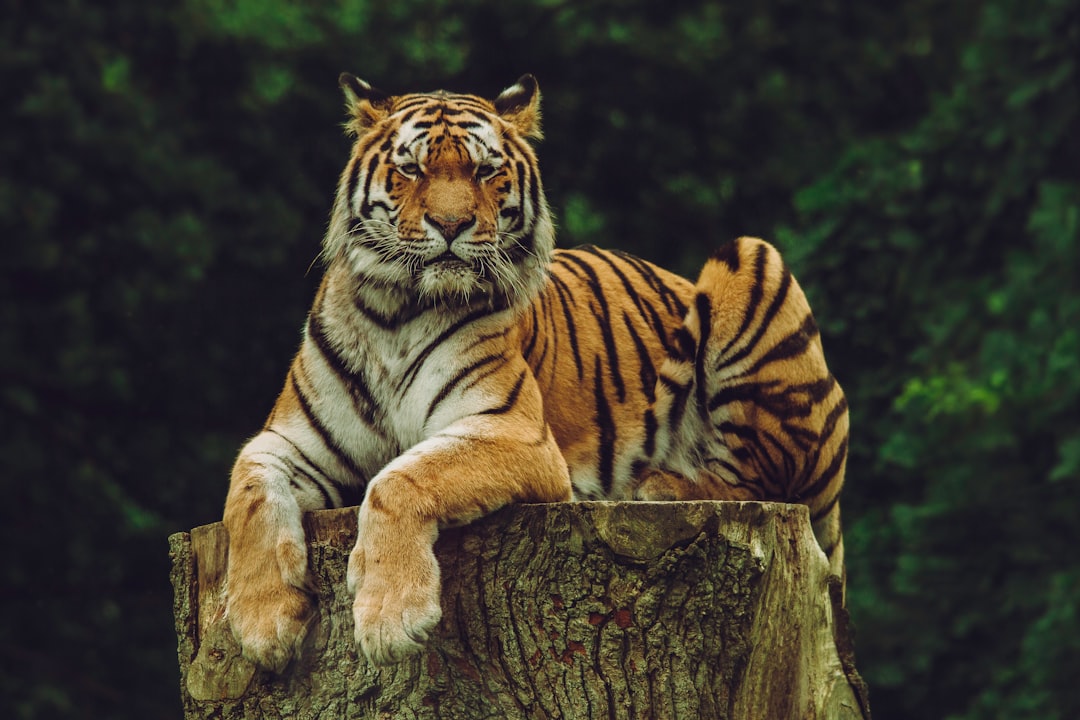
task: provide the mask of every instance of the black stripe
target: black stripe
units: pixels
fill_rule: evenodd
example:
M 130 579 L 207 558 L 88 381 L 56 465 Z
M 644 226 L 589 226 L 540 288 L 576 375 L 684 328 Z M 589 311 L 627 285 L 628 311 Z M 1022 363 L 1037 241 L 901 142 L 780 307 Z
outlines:
M 646 314 L 643 300 L 640 292 L 612 259 L 615 255 L 590 245 L 586 245 L 578 249 L 580 252 L 587 253 L 606 265 L 620 281 L 626 292 L 626 297 L 633 301 L 643 318 Z M 573 255 L 573 250 L 567 253 Z
M 466 392 L 480 383 L 492 375 L 503 369 L 504 365 L 502 363 L 491 367 L 481 373 L 471 381 L 463 387 L 463 392 Z
M 680 424 L 685 411 L 685 407 L 689 394 L 689 386 L 682 385 L 675 380 L 661 373 L 659 377 L 659 382 L 664 385 L 673 398 L 672 406 L 667 418 L 666 423 L 669 429 L 674 432 L 678 430 L 677 426 Z
M 555 337 L 557 340 L 557 336 L 545 335 L 544 343 L 540 355 L 536 360 L 536 367 L 538 368 L 543 367 L 548 355 L 550 347 L 548 341 L 548 337 Z
M 519 205 L 524 213 L 526 209 L 525 203 L 526 183 L 526 164 L 519 159 L 515 164 L 518 181 Z M 535 204 L 531 211 L 534 216 L 538 211 Z
M 601 358 L 596 355 L 594 363 L 594 386 L 596 413 L 596 422 L 598 430 L 598 474 L 605 496 L 609 495 L 613 486 L 614 464 L 616 433 L 609 404 L 605 395 Z
M 550 274 L 550 281 L 556 292 L 563 310 L 567 333 L 578 376 L 579 381 L 584 381 L 583 362 L 578 342 L 575 317 L 571 310 L 573 294 L 563 280 L 554 274 Z
M 317 490 L 322 498 L 322 504 L 323 508 L 329 508 L 338 507 L 337 502 L 330 494 L 328 490 L 311 475 L 297 465 L 288 458 L 281 458 L 288 465 L 290 472 L 290 485 L 297 490 L 302 490 L 301 486 L 297 479 L 297 475 L 307 480 L 309 485 L 314 486 Z
M 828 515 L 839 502 L 841 494 L 840 492 L 836 492 L 823 507 L 819 508 L 816 512 L 811 513 L 811 522 L 817 522 Z M 829 548 L 822 547 L 831 561 L 832 552 L 835 548 L 837 543 L 833 542 Z
M 436 108 L 447 117 L 453 117 L 470 114 L 485 120 L 491 114 L 491 110 L 473 96 L 462 94 L 446 94 L 442 96 L 443 100 Z M 452 108 L 451 104 L 457 106 Z
M 708 407 L 710 413 L 720 406 L 738 402 L 746 402 L 757 403 L 763 394 L 763 383 L 741 383 L 719 389 L 712 397 L 709 402 Z M 777 383 L 770 383 L 774 387 Z
M 787 386 L 781 393 L 763 393 L 758 403 L 775 416 L 784 419 L 809 417 L 813 411 L 814 407 L 827 398 L 837 383 L 831 374 L 814 382 Z
M 337 494 L 340 501 L 345 503 L 346 487 L 329 476 L 313 461 L 309 458 L 297 444 L 277 430 L 267 427 L 264 431 L 277 436 L 291 447 L 294 453 L 315 473 L 322 477 Z M 327 500 L 327 507 L 334 507 L 333 502 L 324 486 L 312 473 L 300 466 L 290 458 L 281 458 L 287 461 L 290 467 L 301 474 L 315 484 Z M 362 489 L 366 482 L 362 477 L 360 485 Z
M 539 215 L 541 202 L 540 199 L 540 193 L 541 189 L 539 176 L 535 173 L 530 173 L 529 177 L 532 181 L 529 185 L 529 194 L 532 207 L 532 216 L 534 220 Z M 531 163 L 529 166 L 532 169 Z
M 825 422 L 823 423 L 821 435 L 823 439 L 830 437 L 835 430 L 839 422 L 840 418 L 846 414 L 849 408 L 846 397 L 841 396 L 836 404 L 826 417 Z M 830 375 L 826 379 L 822 381 L 822 385 L 826 384 L 835 385 L 835 379 Z
M 754 375 L 768 364 L 797 357 L 805 353 L 810 347 L 812 342 L 818 335 L 818 329 L 812 315 L 808 314 L 800 327 L 782 339 L 760 358 L 755 363 L 749 373 Z
M 771 329 L 772 322 L 786 301 L 789 290 L 793 280 L 791 273 L 784 267 L 780 284 L 768 307 L 764 313 L 757 328 L 752 337 L 741 350 L 726 358 L 723 357 L 738 336 L 730 341 L 721 352 L 722 364 L 733 364 L 741 360 L 752 352 L 766 332 Z M 752 295 L 756 295 L 759 303 L 764 289 L 764 262 L 760 268 L 762 274 L 755 279 L 755 285 Z M 748 312 L 740 329 L 740 334 L 753 319 L 753 313 Z M 764 245 L 760 249 L 762 258 L 767 249 Z
M 580 268 L 588 278 L 587 283 L 596 299 L 601 311 L 597 321 L 605 347 L 605 352 L 610 370 L 610 375 L 620 402 L 625 402 L 626 392 L 619 365 L 619 358 L 612 328 L 609 305 L 600 280 L 593 267 L 578 255 L 570 253 L 563 253 L 556 259 L 561 263 L 572 263 Z
M 746 308 L 743 313 L 742 322 L 735 333 L 720 350 L 719 357 L 725 362 L 724 357 L 731 348 L 743 335 L 747 331 L 757 312 L 757 308 L 764 296 L 764 280 L 767 257 L 766 247 L 760 246 L 754 264 L 754 278 Z M 753 347 L 754 343 L 750 342 L 745 350 Z M 765 327 L 764 323 L 759 327 Z
M 642 392 L 650 404 L 655 401 L 655 388 L 657 377 L 655 368 L 647 348 L 634 327 L 628 315 L 624 311 L 623 316 L 625 325 L 638 355 L 639 363 L 639 375 L 642 386 Z
M 815 431 L 786 421 L 781 423 L 781 427 L 792 443 L 805 453 L 808 452 L 819 443 L 820 435 Z
M 402 323 L 403 317 L 399 315 L 386 315 L 379 311 L 367 305 L 358 292 L 354 298 L 354 307 L 359 312 L 370 322 L 385 330 L 396 330 Z
M 421 367 L 434 350 L 454 334 L 474 321 L 491 313 L 487 307 L 481 307 L 460 318 L 441 333 L 433 340 L 418 354 L 399 380 L 394 390 L 402 395 L 406 393 L 415 381 Z
M 355 157 L 350 167 L 347 183 L 347 204 L 350 214 L 353 212 L 356 195 L 356 191 L 362 164 L 359 157 Z
M 421 305 L 413 299 L 401 304 L 393 314 L 387 314 L 379 309 L 368 305 L 364 296 L 364 285 L 388 287 L 378 279 L 360 272 L 356 277 L 358 287 L 358 291 L 354 294 L 353 303 L 356 310 L 372 323 L 385 330 L 392 331 L 430 311 L 433 306 L 429 305 L 425 306 Z
M 737 273 L 740 267 L 739 242 L 736 240 L 724 244 L 711 255 L 711 259 L 724 264 L 733 273 Z
M 637 257 L 625 252 L 616 250 L 611 252 L 622 259 L 635 269 L 646 283 L 656 291 L 669 313 L 680 318 L 684 317 L 688 309 L 682 302 L 678 294 L 662 281 L 651 264 Z
M 437 105 L 432 106 L 430 99 L 420 103 L 406 103 L 395 109 L 395 114 L 399 116 L 395 127 L 395 131 L 399 130 L 409 123 L 415 118 L 436 114 L 441 108 Z
M 424 421 L 425 425 L 434 413 L 437 408 L 450 394 L 456 387 L 475 371 L 498 360 L 505 360 L 505 356 L 501 354 L 492 354 L 483 357 L 478 360 L 459 370 L 451 380 L 442 386 L 429 405 Z
M 538 318 L 534 311 L 533 319 L 534 336 L 538 336 L 543 331 L 544 345 L 539 357 L 533 365 L 538 369 L 543 367 L 548 358 L 550 352 L 552 357 L 557 359 L 551 362 L 553 369 L 558 357 L 558 333 L 547 327 L 554 315 L 551 305 L 550 293 L 544 292 L 539 295 L 540 311 Z M 532 354 L 532 348 L 530 344 L 529 354 L 525 357 L 530 358 Z M 541 319 L 544 319 L 544 327 L 541 331 Z M 535 312 L 536 306 L 535 300 L 532 307 Z
M 753 483 L 747 480 L 743 475 L 740 467 L 736 466 L 725 460 L 718 458 L 706 458 L 705 461 L 707 466 L 715 464 L 719 465 L 729 472 L 735 484 L 748 487 L 752 487 Z M 726 485 L 730 481 L 721 479 Z
M 774 483 L 790 491 L 791 480 L 796 477 L 798 457 L 804 456 L 804 451 L 797 454 L 791 451 L 790 445 L 768 431 L 760 430 L 759 437 L 763 438 L 773 447 L 772 451 L 766 450 L 766 456 L 770 459 Z M 783 463 L 783 469 L 778 468 L 772 459 L 774 455 L 778 455 Z M 787 428 L 782 426 L 781 428 L 787 435 Z
M 358 371 L 352 371 L 346 364 L 344 360 L 332 347 L 326 335 L 325 330 L 317 315 L 318 307 L 309 314 L 308 334 L 320 354 L 348 391 L 353 400 L 355 408 L 368 426 L 379 427 L 382 414 L 379 405 L 369 387 L 362 368 Z
M 777 380 L 758 382 L 744 382 L 722 388 L 713 395 L 708 404 L 709 413 L 714 412 L 719 406 L 735 403 L 750 403 L 780 419 L 805 418 L 810 415 L 815 404 L 824 399 L 835 385 L 835 381 L 831 375 L 820 380 L 805 384 L 786 386 Z
M 643 421 L 645 432 L 645 436 L 643 442 L 643 449 L 648 457 L 652 457 L 656 448 L 655 443 L 658 424 L 653 410 L 650 406 L 644 413 Z
M 798 456 L 791 451 L 789 444 L 770 432 L 762 428 L 757 428 L 758 441 L 763 451 L 764 458 L 768 460 L 769 468 L 769 476 L 775 485 L 784 490 L 785 495 L 789 493 L 792 481 L 796 477 L 798 460 L 802 453 Z M 779 456 L 784 468 L 777 466 L 774 456 Z M 764 446 L 766 442 L 772 446 L 772 450 Z
M 493 339 L 500 338 L 505 338 L 509 333 L 511 328 L 508 326 L 491 332 L 485 333 L 475 336 L 470 344 L 469 343 L 468 350 L 470 351 L 487 342 Z
M 710 410 L 708 409 L 706 379 L 706 351 L 712 331 L 711 303 L 709 297 L 704 293 L 698 293 L 694 301 L 698 316 L 700 336 L 697 340 L 696 356 L 694 361 L 696 386 L 695 390 L 697 411 L 701 419 L 708 419 Z
M 278 431 L 268 427 L 263 431 L 276 435 L 289 444 L 301 459 L 309 466 L 321 474 L 326 476 L 325 472 L 313 461 L 304 453 L 298 445 Z
M 652 325 L 655 334 L 668 351 L 668 334 L 667 325 L 662 321 L 652 303 L 645 300 L 640 291 L 613 260 L 612 258 L 618 258 L 629 265 L 628 256 L 600 250 L 592 246 L 583 246 L 580 250 L 590 254 L 606 264 L 621 282 L 628 296 L 634 303 L 643 320 Z
M 826 490 L 837 480 L 841 469 L 846 461 L 849 443 L 845 436 L 829 464 L 822 472 L 814 483 L 810 486 L 801 490 L 797 501 L 808 504 Z M 839 498 L 843 477 L 835 488 L 834 496 Z
M 691 333 L 682 325 L 672 333 L 673 346 L 672 350 L 668 353 L 670 357 L 676 360 L 686 362 L 691 360 L 695 357 L 697 345 Z
M 849 438 L 845 435 L 827 467 L 820 473 L 812 484 L 801 491 L 805 497 L 813 497 L 821 493 L 830 485 L 837 476 L 846 459 L 847 455 Z M 829 412 L 823 424 L 821 435 L 823 445 L 835 430 L 840 418 L 844 416 L 848 409 L 846 398 L 841 398 L 835 407 Z
M 505 414 L 514 408 L 523 386 L 527 371 L 522 370 L 519 375 L 515 384 L 506 400 L 501 406 L 480 411 L 478 414 L 493 415 Z
M 363 202 L 360 209 L 360 214 L 365 217 L 371 217 L 372 204 L 369 201 L 371 184 L 375 173 L 381 161 L 380 155 L 374 154 L 368 164 L 364 180 L 364 184 L 362 192 Z
M 329 431 L 319 420 L 309 400 L 302 390 L 298 382 L 294 371 L 290 371 L 289 378 L 293 391 L 297 397 L 302 411 L 311 428 L 318 434 L 327 448 L 335 457 L 350 473 L 354 477 L 366 482 L 366 476 L 350 455 L 346 452 Z
M 560 334 L 557 329 L 556 322 L 557 317 L 553 307 L 554 300 L 549 293 L 545 293 L 541 295 L 542 301 L 542 305 L 545 322 L 545 338 L 551 338 L 551 354 L 552 360 L 550 360 L 552 383 L 554 380 L 559 359 L 560 343 Z M 539 374 L 537 378 L 539 381 Z
M 481 147 L 482 152 L 489 156 L 496 154 L 496 151 L 480 136 L 476 133 L 472 132 L 470 128 L 485 127 L 491 127 L 486 123 L 479 123 L 475 122 L 467 123 L 449 123 L 448 121 L 447 125 L 462 128 L 467 128 L 465 136 Z M 465 159 L 469 161 L 473 160 L 472 155 L 466 152 Z
M 409 116 L 416 115 L 416 109 L 437 103 L 437 101 L 428 95 L 420 94 L 415 94 L 411 97 L 404 98 L 395 103 L 393 110 L 394 113 L 400 113 L 409 110 L 413 111 Z
M 766 475 L 771 479 L 782 478 L 782 474 L 763 445 L 761 437 L 763 430 L 751 426 L 728 422 L 723 422 L 716 426 L 719 432 L 736 437 L 741 441 L 742 446 L 733 446 L 725 437 L 725 443 L 734 455 L 745 453 L 744 457 L 752 458 L 755 467 L 759 473 Z M 763 469 L 766 473 L 760 473 Z
M 515 265 L 521 264 L 523 260 L 529 256 L 534 254 L 535 242 L 535 237 L 534 232 L 530 231 L 521 235 L 514 240 L 514 245 L 505 250 L 506 255 L 511 262 Z M 509 232 L 516 232 L 516 229 L 506 231 Z
M 538 364 L 531 361 L 533 351 L 539 336 L 539 321 L 537 311 L 536 300 L 530 306 L 532 333 L 523 351 L 523 356 L 534 368 L 538 369 Z M 541 294 L 539 298 L 541 302 L 545 301 L 547 295 Z
M 395 177 L 401 177 L 400 173 L 393 170 L 391 170 L 386 173 L 386 177 L 384 183 L 384 191 L 388 196 L 393 193 Z M 380 201 L 369 203 L 369 207 L 381 206 L 389 213 L 390 209 L 388 205 Z
M 657 310 L 652 304 L 647 304 L 646 309 L 649 316 L 649 321 L 652 326 L 654 332 L 654 336 L 660 341 L 665 353 L 670 356 L 675 355 L 676 351 L 675 345 L 673 344 L 672 333 L 669 333 L 668 325 L 660 316 Z
M 521 210 L 517 207 L 505 207 L 500 210 L 499 216 L 505 219 L 512 220 L 511 224 L 506 228 L 505 232 L 512 233 L 519 232 L 524 226 L 524 219 Z M 506 191 L 499 189 L 503 192 Z

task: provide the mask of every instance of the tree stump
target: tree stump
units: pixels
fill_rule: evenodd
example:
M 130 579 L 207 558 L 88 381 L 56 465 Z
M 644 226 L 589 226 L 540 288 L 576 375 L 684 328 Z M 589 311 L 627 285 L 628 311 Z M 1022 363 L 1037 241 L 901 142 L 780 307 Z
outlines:
M 170 537 L 183 706 L 186 720 L 206 718 L 359 718 L 700 719 L 869 719 L 865 687 L 852 666 L 845 611 L 839 607 L 839 585 L 815 541 L 804 506 L 748 502 L 622 503 L 597 502 L 510 506 L 466 527 L 443 530 L 435 549 L 443 574 L 443 618 L 426 650 L 396 666 L 372 667 L 354 649 L 350 598 L 345 587 L 346 562 L 356 534 L 355 508 L 316 512 L 304 517 L 319 608 L 301 657 L 281 676 L 258 670 L 242 657 L 222 613 L 228 535 L 220 523 Z

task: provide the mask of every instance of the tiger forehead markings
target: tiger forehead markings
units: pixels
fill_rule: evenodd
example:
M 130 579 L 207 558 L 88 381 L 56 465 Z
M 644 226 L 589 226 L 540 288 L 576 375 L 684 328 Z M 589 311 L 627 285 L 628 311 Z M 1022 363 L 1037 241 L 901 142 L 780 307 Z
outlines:
M 481 111 L 466 109 L 460 97 L 455 108 L 455 98 L 448 96 L 445 101 L 423 109 L 402 123 L 393 152 L 392 161 L 399 165 L 415 162 L 424 164 L 430 161 L 432 168 L 441 161 L 463 163 L 472 163 L 475 168 L 488 159 L 501 161 L 499 136 Z
M 355 143 L 342 173 L 323 247 L 326 269 L 282 390 L 264 426 L 241 450 L 233 469 L 223 517 L 229 536 L 227 616 L 247 658 L 280 672 L 299 651 L 312 619 L 302 512 L 359 502 L 357 538 L 347 566 L 356 644 L 372 663 L 395 662 L 421 649 L 441 619 L 439 569 L 432 548 L 440 528 L 470 521 L 509 503 L 601 499 L 730 499 L 795 501 L 808 505 L 814 532 L 835 573 L 844 573 L 839 497 L 847 455 L 848 404 L 825 363 L 817 327 L 803 292 L 773 246 L 745 237 L 721 246 L 706 260 L 696 283 L 622 252 L 594 248 L 555 251 L 553 225 L 530 140 L 540 139 L 539 90 L 528 75 L 492 100 L 443 92 L 388 96 L 348 74 L 341 78 Z

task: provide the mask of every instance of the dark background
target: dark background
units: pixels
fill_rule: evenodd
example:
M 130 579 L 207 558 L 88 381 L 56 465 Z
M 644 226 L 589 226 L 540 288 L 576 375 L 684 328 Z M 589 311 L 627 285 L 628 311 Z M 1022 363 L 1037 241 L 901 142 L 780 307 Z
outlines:
M 691 274 L 711 248 L 743 232 L 775 239 L 809 293 L 832 367 L 850 396 L 853 436 L 844 509 L 859 666 L 869 683 L 875 718 L 1080 718 L 1080 526 L 1080 132 L 1080 8 L 1075 0 L 917 0 L 895 3 L 771 0 L 712 3 L 675 0 L 413 0 L 114 2 L 4 0 L 0 30 L 0 422 L 3 463 L 0 526 L 0 715 L 6 718 L 179 718 L 180 711 L 166 536 L 220 518 L 231 459 L 247 435 L 259 427 L 279 388 L 320 271 L 312 268 L 347 148 L 337 74 L 346 69 L 388 91 L 458 89 L 492 96 L 527 71 L 538 76 L 544 95 L 546 138 L 539 152 L 563 247 L 586 242 L 623 248 Z

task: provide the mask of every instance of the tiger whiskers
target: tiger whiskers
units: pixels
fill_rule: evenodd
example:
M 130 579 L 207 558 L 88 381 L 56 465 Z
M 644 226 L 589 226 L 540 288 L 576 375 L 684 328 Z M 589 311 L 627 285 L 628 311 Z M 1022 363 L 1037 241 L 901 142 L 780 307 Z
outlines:
M 401 251 L 401 244 L 395 223 L 379 220 L 366 218 L 360 221 L 355 222 L 346 234 L 347 239 L 341 244 L 342 250 L 352 256 L 353 264 L 359 268 L 372 262 L 371 257 L 363 258 L 364 251 L 375 254 L 374 262 L 382 267 L 386 275 L 397 276 L 404 278 L 412 277 L 418 272 L 422 261 Z
M 516 270 L 515 266 L 508 254 L 503 249 L 499 249 L 494 253 L 481 259 L 481 267 L 483 272 L 491 277 L 495 289 L 510 299 L 511 303 L 523 296 L 527 289 L 520 275 Z
M 507 294 L 512 303 L 522 298 L 531 298 L 539 289 L 539 285 L 546 280 L 548 271 L 547 267 L 550 256 L 546 254 L 542 256 L 535 248 L 521 243 L 522 236 L 508 232 L 499 232 L 498 256 L 506 273 L 503 280 L 512 292 Z M 527 273 L 520 270 L 519 266 L 534 265 Z M 513 254 L 520 254 L 521 260 L 514 262 Z

